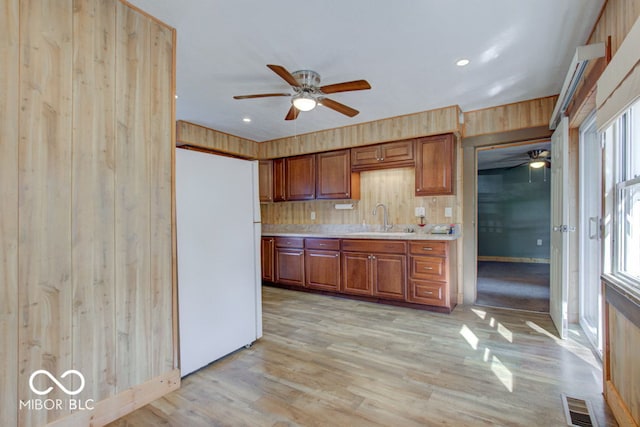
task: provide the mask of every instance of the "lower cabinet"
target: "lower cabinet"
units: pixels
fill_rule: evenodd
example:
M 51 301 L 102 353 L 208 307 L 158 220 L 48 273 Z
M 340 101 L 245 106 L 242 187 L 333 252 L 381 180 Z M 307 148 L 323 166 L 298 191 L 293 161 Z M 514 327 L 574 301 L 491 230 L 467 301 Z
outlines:
M 262 237 L 262 280 L 287 285 L 351 295 L 356 295 L 437 307 L 450 311 L 455 307 L 457 299 L 456 254 L 456 241 L 411 241 L 353 239 Z
M 275 282 L 290 285 L 304 286 L 304 239 L 300 238 L 286 238 L 276 237 L 275 242 L 275 273 L 276 275 Z
M 275 238 L 271 237 L 262 237 L 261 242 L 261 264 L 262 280 L 270 282 L 274 282 L 275 278 L 274 265 Z
M 307 238 L 305 241 L 305 286 L 311 289 L 315 289 L 335 292 L 340 290 L 340 241 L 337 239 L 329 239 Z
M 426 242 L 413 242 L 409 243 L 410 263 L 410 270 L 409 291 L 407 301 L 453 309 L 457 301 L 456 258 L 455 241 L 447 242 L 438 242 L 428 241 Z
M 406 251 L 406 242 L 393 241 L 343 240 L 343 263 L 342 292 L 349 294 L 375 296 L 383 298 L 405 300 L 407 262 Z

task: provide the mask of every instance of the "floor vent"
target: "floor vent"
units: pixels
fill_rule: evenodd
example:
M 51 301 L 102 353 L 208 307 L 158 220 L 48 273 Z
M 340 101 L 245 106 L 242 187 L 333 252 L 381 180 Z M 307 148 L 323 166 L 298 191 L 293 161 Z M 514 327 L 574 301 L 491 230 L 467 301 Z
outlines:
M 562 397 L 565 414 L 568 426 L 577 427 L 598 427 L 597 421 L 595 419 L 592 414 L 593 412 L 590 401 L 586 400 L 570 397 L 563 394 Z

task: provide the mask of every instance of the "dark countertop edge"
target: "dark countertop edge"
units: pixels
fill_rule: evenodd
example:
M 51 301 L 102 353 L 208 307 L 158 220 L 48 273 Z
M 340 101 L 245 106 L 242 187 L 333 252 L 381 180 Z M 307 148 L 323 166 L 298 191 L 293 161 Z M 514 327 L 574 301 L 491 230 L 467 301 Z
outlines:
M 409 236 L 405 235 L 399 236 L 386 236 L 378 234 L 370 234 L 372 235 L 362 234 L 338 233 L 334 234 L 328 233 L 298 232 L 262 232 L 262 237 L 289 237 L 312 238 L 353 239 L 382 240 L 432 241 L 436 240 L 445 241 L 453 241 L 458 239 L 463 236 L 460 233 L 451 235 L 449 234 L 421 234 L 417 233 Z

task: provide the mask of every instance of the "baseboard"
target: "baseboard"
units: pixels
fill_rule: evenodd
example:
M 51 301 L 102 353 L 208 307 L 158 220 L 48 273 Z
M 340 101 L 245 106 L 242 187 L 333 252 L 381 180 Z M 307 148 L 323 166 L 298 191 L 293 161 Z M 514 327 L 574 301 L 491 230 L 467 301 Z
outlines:
M 546 258 L 537 258 L 515 257 L 509 257 L 487 256 L 477 256 L 477 261 L 505 262 L 518 263 L 532 263 L 549 264 L 550 260 Z
M 618 424 L 622 427 L 638 427 L 638 424 L 634 421 L 633 417 L 625 403 L 612 382 L 609 380 L 605 382 L 604 393 L 605 400 L 610 408 Z
M 125 390 L 118 394 L 95 403 L 93 410 L 78 411 L 60 419 L 48 423 L 46 427 L 82 426 L 101 427 L 118 419 L 180 387 L 180 372 L 178 368 L 148 381 Z

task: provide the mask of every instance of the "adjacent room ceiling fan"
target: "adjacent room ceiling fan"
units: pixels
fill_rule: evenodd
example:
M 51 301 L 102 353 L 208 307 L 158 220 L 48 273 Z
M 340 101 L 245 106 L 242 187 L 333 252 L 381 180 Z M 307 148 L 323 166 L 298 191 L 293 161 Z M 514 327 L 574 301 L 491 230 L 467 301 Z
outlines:
M 234 96 L 234 99 L 246 99 L 283 96 L 291 96 L 291 106 L 284 120 L 296 120 L 300 111 L 310 111 L 317 105 L 321 105 L 327 107 L 347 116 L 353 117 L 359 113 L 359 111 L 326 97 L 327 94 L 342 92 L 372 89 L 367 80 L 358 80 L 334 84 L 319 86 L 320 82 L 320 76 L 317 72 L 310 70 L 301 70 L 291 73 L 281 66 L 269 64 L 266 66 L 269 68 L 289 84 L 293 90 L 293 95 L 289 93 L 272 93 L 258 94 Z
M 538 169 L 544 167 L 551 168 L 550 157 L 551 154 L 549 150 L 538 149 L 536 150 L 531 150 L 527 152 L 529 159 L 517 165 L 512 167 L 513 168 L 519 167 L 527 164 L 530 168 Z

